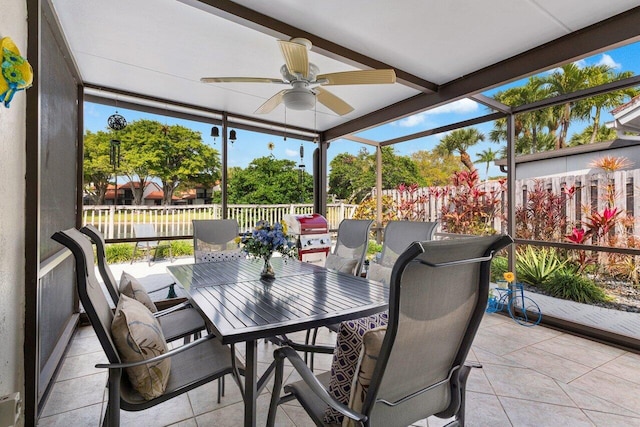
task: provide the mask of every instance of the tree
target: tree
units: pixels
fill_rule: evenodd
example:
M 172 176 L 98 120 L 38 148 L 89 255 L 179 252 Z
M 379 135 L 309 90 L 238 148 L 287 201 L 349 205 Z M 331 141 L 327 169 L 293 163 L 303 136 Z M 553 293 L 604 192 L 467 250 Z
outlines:
M 440 155 L 452 155 L 455 151 L 459 153 L 461 161 L 467 169 L 471 172 L 475 171 L 476 169 L 467 151 L 472 146 L 484 140 L 484 135 L 475 128 L 456 129 L 441 139 L 440 142 L 435 149 Z
M 453 155 L 442 155 L 434 150 L 420 150 L 411 154 L 411 158 L 415 164 L 425 186 L 444 186 L 449 184 L 450 178 L 454 172 L 461 170 L 464 166 L 460 161 L 460 157 Z
M 473 163 L 486 163 L 485 180 L 488 180 L 488 173 L 491 162 L 496 160 L 498 153 L 499 152 L 495 152 L 490 148 L 484 150 L 477 155 L 477 160 Z
M 158 158 L 162 153 L 157 147 L 159 142 L 163 136 L 160 123 L 152 120 L 138 120 L 129 124 L 123 129 L 113 133 L 121 142 L 121 152 L 122 156 L 121 169 L 121 173 L 127 177 L 132 185 L 131 189 L 133 194 L 133 204 L 141 206 L 144 189 L 152 179 L 153 173 L 153 167 L 159 162 Z
M 86 190 L 90 193 L 89 184 L 93 184 L 94 191 L 93 196 L 95 204 L 100 205 L 105 204 L 105 198 L 110 179 L 114 171 L 113 167 L 110 162 L 110 142 L 112 138 L 112 134 L 108 132 L 99 131 L 95 133 L 87 131 L 84 136 L 83 171 L 84 185 Z
M 558 96 L 572 93 L 587 87 L 587 76 L 590 71 L 587 69 L 581 69 L 574 63 L 570 63 L 559 68 L 546 78 L 544 80 L 546 86 L 550 91 L 550 96 Z M 576 117 L 576 111 L 571 112 L 576 102 L 567 102 L 562 105 L 562 109 L 559 118 L 559 125 L 560 133 L 556 141 L 555 149 L 564 148 L 569 126 L 572 118 Z
M 220 176 L 220 163 L 218 151 L 203 143 L 200 133 L 179 125 L 169 126 L 164 126 L 158 123 L 158 130 L 162 135 L 158 138 L 150 138 L 146 148 L 155 151 L 151 161 L 153 175 L 161 180 L 163 191 L 163 205 L 170 205 L 174 191 L 182 182 L 198 182 L 206 185 L 214 182 Z
M 273 155 L 254 159 L 245 169 L 235 168 L 228 180 L 228 195 L 230 203 L 259 204 L 283 204 L 298 203 L 302 200 L 306 203 L 312 202 L 313 186 L 313 180 L 310 174 L 305 171 L 301 172 L 296 166 L 296 162 L 284 159 L 276 159 Z M 301 187 L 299 177 L 301 173 L 303 177 Z
M 594 139 L 593 135 L 593 131 L 591 127 L 586 128 L 580 133 L 573 134 L 570 140 L 568 145 L 572 146 L 591 144 L 593 140 L 594 142 L 601 141 L 608 141 L 612 140 L 616 138 L 617 134 L 616 130 L 608 127 L 604 125 L 599 127 L 599 129 Z
M 350 203 L 359 203 L 368 196 L 376 185 L 376 154 L 368 152 L 367 148 L 362 148 L 357 156 L 346 153 L 338 154 L 330 163 L 331 171 L 329 177 L 330 192 L 340 199 L 346 200 Z M 422 186 L 423 182 L 416 165 L 409 157 L 396 155 L 393 147 L 382 147 L 382 189 L 391 189 L 402 183 L 412 184 L 417 183 Z

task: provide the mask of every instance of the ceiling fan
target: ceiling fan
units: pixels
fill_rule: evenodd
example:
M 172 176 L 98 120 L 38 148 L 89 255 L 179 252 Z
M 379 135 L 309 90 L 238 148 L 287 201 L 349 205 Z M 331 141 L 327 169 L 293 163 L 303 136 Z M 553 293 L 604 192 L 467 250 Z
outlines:
M 308 52 L 312 45 L 311 41 L 303 38 L 294 38 L 289 41 L 278 40 L 285 63 L 280 70 L 282 79 L 246 77 L 205 77 L 200 80 L 205 83 L 270 83 L 291 85 L 292 89 L 286 89 L 277 93 L 260 106 L 255 112 L 261 114 L 269 113 L 282 103 L 288 108 L 296 110 L 305 110 L 312 109 L 315 105 L 316 100 L 337 114 L 344 115 L 353 111 L 353 107 L 343 100 L 320 86 L 339 85 L 376 84 L 386 84 L 395 83 L 396 77 L 394 69 L 383 69 L 352 71 L 320 74 L 317 66 L 308 60 Z

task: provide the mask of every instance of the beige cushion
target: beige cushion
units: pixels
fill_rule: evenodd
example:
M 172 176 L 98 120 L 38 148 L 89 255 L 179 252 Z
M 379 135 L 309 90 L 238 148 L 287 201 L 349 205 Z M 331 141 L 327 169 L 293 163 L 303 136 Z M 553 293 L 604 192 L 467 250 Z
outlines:
M 375 263 L 371 263 L 368 270 L 367 277 L 369 279 L 380 282 L 386 285 L 389 285 L 391 276 L 392 268 L 390 267 L 385 267 L 380 264 Z
M 119 300 L 111 327 L 112 336 L 122 362 L 134 362 L 148 359 L 166 353 L 168 349 L 160 324 L 150 311 L 139 302 L 122 294 Z M 170 357 L 159 362 L 127 368 L 126 372 L 132 385 L 145 399 L 149 400 L 162 395 L 166 388 L 169 377 L 171 364 Z
M 355 274 L 355 270 L 357 265 L 358 260 L 356 259 L 345 258 L 334 254 L 329 254 L 326 259 L 325 266 L 328 269 L 334 270 L 340 272 L 351 274 Z
M 350 394 L 349 407 L 357 412 L 361 412 L 366 395 L 371 382 L 380 351 L 386 332 L 386 326 L 366 331 L 363 337 L 363 345 L 358 368 Z M 349 418 L 345 417 L 342 423 L 343 427 L 356 427 L 356 423 Z
M 149 296 L 142 284 L 133 276 L 123 271 L 120 281 L 119 288 L 121 293 L 142 303 L 153 313 L 157 312 L 157 308 Z

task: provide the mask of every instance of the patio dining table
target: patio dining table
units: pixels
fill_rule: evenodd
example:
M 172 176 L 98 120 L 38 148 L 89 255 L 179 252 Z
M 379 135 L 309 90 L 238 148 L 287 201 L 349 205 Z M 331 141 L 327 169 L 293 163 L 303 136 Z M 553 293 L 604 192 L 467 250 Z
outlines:
M 244 426 L 256 426 L 256 399 L 272 373 L 274 364 L 259 378 L 257 370 L 257 341 L 261 339 L 336 323 L 342 321 L 366 316 L 385 310 L 388 304 L 388 287 L 380 283 L 291 259 L 273 258 L 272 262 L 276 276 L 275 280 L 266 281 L 259 279 L 263 264 L 260 260 L 247 259 L 173 266 L 167 267 L 168 271 L 185 290 L 193 305 L 201 312 L 212 332 L 225 344 L 246 343 L 245 378 L 244 387 L 241 387 L 245 405 Z

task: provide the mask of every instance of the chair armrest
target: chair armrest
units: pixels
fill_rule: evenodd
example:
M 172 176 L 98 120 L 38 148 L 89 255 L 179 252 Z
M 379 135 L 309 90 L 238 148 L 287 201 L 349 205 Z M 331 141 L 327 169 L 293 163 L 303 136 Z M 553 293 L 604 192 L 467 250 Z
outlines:
M 326 404 L 340 413 L 356 421 L 361 422 L 366 421 L 367 416 L 353 410 L 337 400 L 329 394 L 325 388 L 318 380 L 308 366 L 293 348 L 289 347 L 284 347 L 274 350 L 274 356 L 281 364 L 284 358 L 289 360 L 293 367 L 313 393 Z
M 161 317 L 163 316 L 182 309 L 187 308 L 191 306 L 189 302 L 185 300 L 185 302 L 180 303 L 166 309 L 158 311 L 154 313 L 153 314 L 155 318 Z
M 482 364 L 480 362 L 470 361 L 465 361 L 464 366 L 466 366 L 470 368 L 483 368 Z
M 334 354 L 335 347 L 331 346 L 310 344 L 304 344 L 297 342 L 293 341 L 285 335 L 281 335 L 270 338 L 274 343 L 280 346 L 287 346 L 292 348 L 297 351 L 330 354 Z
M 171 350 L 158 356 L 148 359 L 135 362 L 119 363 L 103 363 L 94 365 L 97 368 L 116 369 L 120 369 L 144 365 L 150 363 L 155 363 L 175 355 L 203 343 L 204 342 L 215 338 L 215 335 L 211 334 Z

